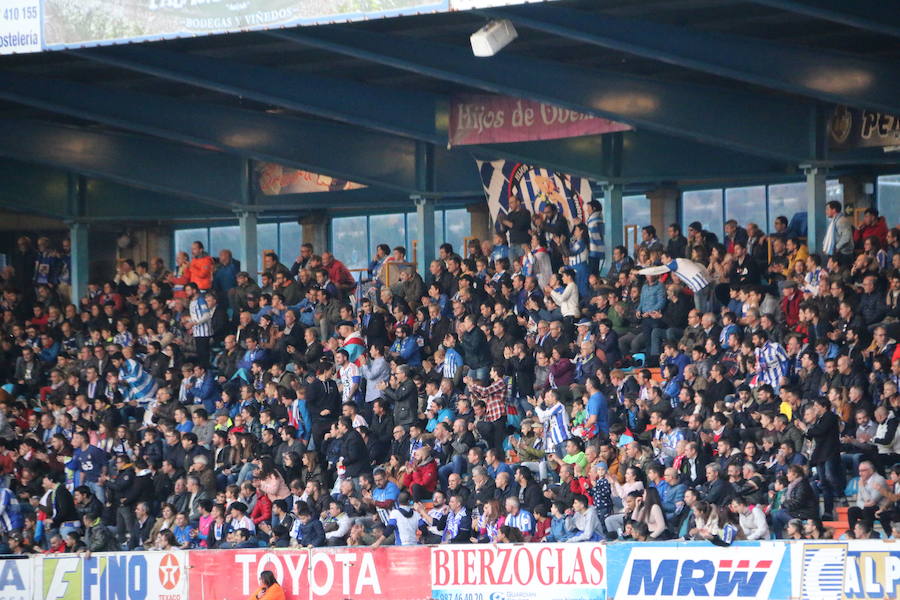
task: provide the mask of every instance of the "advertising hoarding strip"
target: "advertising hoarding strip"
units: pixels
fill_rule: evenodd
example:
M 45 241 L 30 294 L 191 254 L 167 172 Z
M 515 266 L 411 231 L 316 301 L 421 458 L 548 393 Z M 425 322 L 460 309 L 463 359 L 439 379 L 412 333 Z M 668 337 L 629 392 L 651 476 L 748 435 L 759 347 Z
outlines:
M 438 599 L 442 600 L 510 598 L 536 600 L 556 598 L 595 599 L 747 598 L 845 600 L 856 598 L 888 599 L 900 597 L 900 545 L 878 540 L 824 541 L 808 542 L 739 542 L 725 549 L 702 542 L 460 545 L 367 548 L 273 549 L 97 553 L 88 559 L 75 555 L 41 555 L 0 560 L 0 597 L 4 600 L 110 600 L 244 600 L 256 590 L 259 572 L 270 569 L 284 588 L 287 600 L 360 600 L 383 596 L 401 600 Z

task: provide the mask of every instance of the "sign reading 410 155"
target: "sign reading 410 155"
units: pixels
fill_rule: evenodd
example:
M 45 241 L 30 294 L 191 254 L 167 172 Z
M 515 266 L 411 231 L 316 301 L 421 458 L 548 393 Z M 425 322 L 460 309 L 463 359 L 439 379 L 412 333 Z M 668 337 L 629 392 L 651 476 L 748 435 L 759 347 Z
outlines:
M 0 55 L 17 53 L 38 52 L 42 50 L 42 32 L 40 16 L 40 0 L 3 0 L 0 4 Z

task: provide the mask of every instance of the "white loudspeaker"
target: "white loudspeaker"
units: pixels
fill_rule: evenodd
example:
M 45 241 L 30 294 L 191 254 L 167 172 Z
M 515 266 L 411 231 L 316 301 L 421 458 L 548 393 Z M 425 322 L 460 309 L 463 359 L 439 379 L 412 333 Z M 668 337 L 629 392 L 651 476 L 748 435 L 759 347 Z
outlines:
M 517 38 L 517 32 L 511 21 L 505 19 L 501 20 L 493 20 L 488 23 L 470 36 L 473 54 L 478 57 L 489 57 L 495 54 L 512 41 Z

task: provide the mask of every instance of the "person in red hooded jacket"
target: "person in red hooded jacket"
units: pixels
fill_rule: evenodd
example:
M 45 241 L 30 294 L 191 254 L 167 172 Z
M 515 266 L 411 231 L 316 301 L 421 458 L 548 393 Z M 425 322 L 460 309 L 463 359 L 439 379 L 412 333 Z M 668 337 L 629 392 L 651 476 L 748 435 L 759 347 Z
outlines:
M 879 216 L 877 208 L 869 208 L 864 211 L 863 222 L 854 232 L 854 242 L 857 248 L 861 248 L 866 238 L 874 236 L 879 240 L 881 247 L 885 247 L 888 228 L 884 217 Z
M 426 445 L 416 449 L 413 463 L 409 466 L 401 467 L 404 471 L 402 482 L 403 487 L 407 488 L 416 502 L 429 499 L 433 494 L 436 488 L 438 479 L 438 470 L 437 465 L 431 454 L 431 448 Z

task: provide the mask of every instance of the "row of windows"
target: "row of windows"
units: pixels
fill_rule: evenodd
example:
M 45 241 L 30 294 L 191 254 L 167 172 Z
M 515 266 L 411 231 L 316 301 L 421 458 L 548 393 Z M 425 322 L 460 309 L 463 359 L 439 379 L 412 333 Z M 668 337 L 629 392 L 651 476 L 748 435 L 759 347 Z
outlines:
M 243 262 L 244 258 L 240 240 L 240 230 L 238 225 L 180 229 L 174 231 L 174 252 L 184 251 L 190 255 L 191 244 L 195 241 L 201 241 L 209 253 L 215 257 L 223 249 L 230 249 L 235 259 Z M 299 224 L 295 221 L 260 223 L 257 227 L 257 247 L 261 257 L 262 251 L 275 250 L 283 263 L 292 264 L 294 259 L 298 255 L 301 242 L 301 229 Z M 258 266 L 262 262 L 258 260 Z
M 331 224 L 331 243 L 339 258 L 350 268 L 366 268 L 371 259 L 376 245 L 383 243 L 390 247 L 403 246 L 407 248 L 407 256 L 411 261 L 413 257 L 413 243 L 418 234 L 418 220 L 416 212 L 333 218 Z M 463 253 L 464 239 L 470 235 L 471 229 L 470 215 L 466 209 L 436 210 L 434 214 L 435 224 L 435 255 L 441 243 L 450 243 L 458 253 Z
M 881 215 L 885 217 L 888 227 L 900 225 L 900 175 L 891 175 L 878 177 L 876 189 L 879 211 Z
M 807 204 L 807 186 L 805 182 L 772 185 L 692 191 L 682 193 L 682 221 L 685 226 L 694 221 L 700 221 L 705 228 L 721 237 L 724 231 L 724 222 L 729 219 L 734 219 L 740 224 L 754 223 L 765 232 L 773 231 L 775 219 L 780 216 L 785 216 L 789 222 L 796 213 L 806 212 Z M 843 187 L 837 180 L 829 180 L 826 184 L 826 201 L 843 201 Z
M 783 215 L 790 219 L 795 213 L 806 211 L 806 182 L 682 192 L 681 221 L 684 229 L 690 222 L 699 221 L 709 230 L 722 237 L 725 220 L 733 218 L 742 224 L 753 222 L 767 232 L 773 230 L 776 217 Z M 418 224 L 416 212 L 366 216 L 336 217 L 331 221 L 331 246 L 349 268 L 366 268 L 376 244 L 385 243 L 392 247 L 399 245 L 406 246 L 410 260 Z M 192 241 L 201 240 L 211 254 L 216 255 L 221 249 L 230 249 L 236 258 L 243 261 L 238 225 L 175 230 L 175 251 L 189 251 Z M 277 223 L 261 223 L 257 229 L 259 251 L 274 249 L 284 261 L 292 262 L 299 251 L 302 230 L 295 220 Z M 471 231 L 470 217 L 466 209 L 435 210 L 436 247 L 444 242 L 451 243 L 459 253 Z M 900 224 L 900 175 L 890 175 L 877 178 L 876 197 L 880 212 L 891 227 Z M 631 254 L 634 250 L 634 236 L 629 234 L 629 226 L 641 227 L 651 223 L 650 200 L 644 195 L 623 196 L 623 222 L 626 228 L 626 244 Z M 826 185 L 827 200 L 843 200 L 843 187 L 837 180 L 829 180 Z

